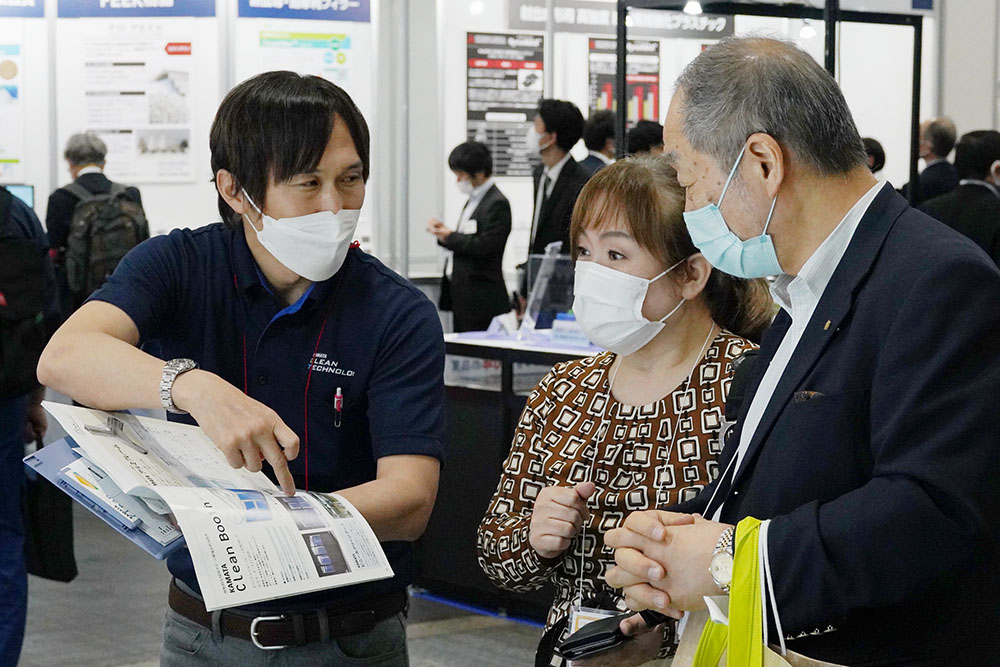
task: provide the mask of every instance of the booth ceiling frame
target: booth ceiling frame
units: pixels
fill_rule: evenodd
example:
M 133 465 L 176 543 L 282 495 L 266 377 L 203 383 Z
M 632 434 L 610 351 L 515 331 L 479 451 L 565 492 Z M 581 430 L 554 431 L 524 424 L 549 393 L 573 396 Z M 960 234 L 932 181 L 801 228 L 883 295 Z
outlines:
M 914 41 L 912 65 L 911 110 L 910 183 L 916 185 L 918 176 L 921 72 L 923 29 L 923 16 L 918 14 L 902 14 L 841 10 L 839 0 L 827 0 L 822 8 L 801 4 L 780 4 L 736 2 L 701 2 L 703 13 L 732 16 L 740 15 L 815 20 L 825 22 L 825 67 L 832 75 L 836 76 L 836 27 L 839 22 L 910 26 L 914 31 Z M 626 78 L 626 47 L 628 36 L 627 17 L 630 9 L 681 10 L 686 2 L 682 0 L 617 0 L 616 88 L 617 108 L 615 125 L 616 147 L 619 155 L 626 154 L 626 117 L 627 101 Z M 916 187 L 909 187 L 911 203 L 916 193 Z

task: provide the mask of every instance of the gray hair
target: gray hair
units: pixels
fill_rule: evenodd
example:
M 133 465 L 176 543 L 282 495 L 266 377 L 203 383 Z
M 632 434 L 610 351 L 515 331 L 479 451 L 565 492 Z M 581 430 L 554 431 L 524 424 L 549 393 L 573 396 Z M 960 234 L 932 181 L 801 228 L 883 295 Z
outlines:
M 767 133 L 800 160 L 823 175 L 843 174 L 867 163 L 866 151 L 842 92 L 834 79 L 808 54 L 790 42 L 756 36 L 726 38 L 703 52 L 683 70 L 676 87 L 684 93 L 684 132 L 693 149 L 709 154 L 725 171 L 729 170 L 749 136 L 755 133 Z
M 954 122 L 950 117 L 942 116 L 933 119 L 929 121 L 926 127 L 925 136 L 926 140 L 931 144 L 931 148 L 935 155 L 941 158 L 946 158 L 955 146 L 957 138 L 957 130 Z
M 68 139 L 64 153 L 64 158 L 71 163 L 77 165 L 95 164 L 100 166 L 104 165 L 107 152 L 106 144 L 94 133 L 78 133 L 73 135 Z

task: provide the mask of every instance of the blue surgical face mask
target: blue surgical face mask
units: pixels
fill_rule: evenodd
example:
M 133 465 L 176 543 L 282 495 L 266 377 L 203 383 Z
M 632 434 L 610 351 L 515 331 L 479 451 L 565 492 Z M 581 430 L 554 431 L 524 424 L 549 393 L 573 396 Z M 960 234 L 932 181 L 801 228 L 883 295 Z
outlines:
M 683 213 L 687 229 L 694 244 L 710 264 L 728 274 L 742 278 L 758 278 L 782 273 L 775 251 L 772 237 L 766 233 L 776 202 L 775 196 L 761 235 L 742 241 L 728 226 L 720 210 L 721 204 L 746 149 L 744 144 L 725 184 L 717 204 L 711 203 L 697 210 Z

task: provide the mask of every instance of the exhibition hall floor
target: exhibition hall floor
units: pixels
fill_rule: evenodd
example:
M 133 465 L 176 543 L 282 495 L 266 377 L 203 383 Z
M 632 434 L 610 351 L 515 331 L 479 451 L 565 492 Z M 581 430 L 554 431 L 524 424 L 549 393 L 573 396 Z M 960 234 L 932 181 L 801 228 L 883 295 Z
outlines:
M 131 667 L 154 667 L 158 662 L 169 577 L 165 564 L 146 555 L 84 509 L 75 506 L 75 549 L 80 574 L 72 583 L 64 584 L 30 577 L 27 631 L 20 665 L 44 667 L 70 666 Z M 541 629 L 495 617 L 479 615 L 420 598 L 412 598 L 408 625 L 410 664 L 416 667 L 491 666 L 533 665 L 534 651 Z M 63 433 L 52 419 L 46 442 L 62 437 Z

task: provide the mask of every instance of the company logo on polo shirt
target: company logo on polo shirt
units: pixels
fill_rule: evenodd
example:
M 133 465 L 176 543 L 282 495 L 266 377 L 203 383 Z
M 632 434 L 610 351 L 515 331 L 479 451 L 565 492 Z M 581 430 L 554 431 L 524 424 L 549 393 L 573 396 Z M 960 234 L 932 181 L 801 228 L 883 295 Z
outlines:
M 335 374 L 350 377 L 355 375 L 355 371 L 341 368 L 338 362 L 328 358 L 328 355 L 324 353 L 315 353 L 307 367 L 313 371 Z

